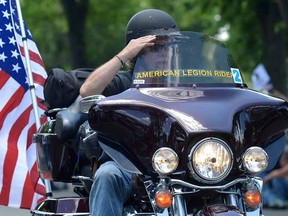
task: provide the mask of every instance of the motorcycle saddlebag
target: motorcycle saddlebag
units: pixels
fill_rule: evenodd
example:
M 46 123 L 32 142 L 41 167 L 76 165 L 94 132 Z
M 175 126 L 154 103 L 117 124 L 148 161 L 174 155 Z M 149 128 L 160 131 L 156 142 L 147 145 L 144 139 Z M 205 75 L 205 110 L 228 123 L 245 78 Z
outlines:
M 51 127 L 51 122 L 47 121 L 41 131 L 33 136 L 33 142 L 36 143 L 37 155 L 38 170 L 41 178 L 50 180 L 66 182 L 72 182 L 73 180 L 72 178 L 77 160 L 77 155 L 74 150 L 71 146 L 71 143 L 65 142 L 60 142 L 60 141 L 56 134 L 46 132 L 47 128 Z

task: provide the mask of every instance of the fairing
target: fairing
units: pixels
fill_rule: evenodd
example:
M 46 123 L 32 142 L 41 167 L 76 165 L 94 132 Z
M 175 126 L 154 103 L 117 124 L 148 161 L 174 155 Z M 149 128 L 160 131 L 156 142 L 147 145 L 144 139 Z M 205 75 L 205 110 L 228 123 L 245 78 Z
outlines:
M 283 101 L 254 92 L 247 89 L 229 88 L 211 88 L 207 89 L 198 89 L 193 91 L 197 94 L 201 91 L 202 97 L 196 97 L 186 98 L 184 103 L 180 98 L 169 101 L 154 96 L 164 89 L 147 89 L 141 90 L 131 89 L 120 94 L 109 98 L 98 103 L 90 114 L 90 125 L 99 132 L 99 140 L 103 143 L 107 144 L 121 152 L 128 157 L 133 164 L 136 164 L 141 173 L 149 173 L 153 172 L 151 162 L 151 158 L 154 152 L 159 148 L 164 146 L 173 148 L 180 157 L 180 165 L 178 171 L 182 171 L 186 169 L 187 165 L 187 153 L 198 140 L 206 136 L 212 136 L 224 138 L 229 143 L 234 155 L 236 161 L 240 162 L 241 156 L 248 147 L 253 146 L 260 146 L 264 148 L 270 145 L 274 138 L 278 138 L 287 126 L 287 106 Z M 172 89 L 169 94 L 184 91 L 186 89 Z M 167 89 L 165 93 L 170 92 Z
M 241 166 L 241 156 L 248 147 L 253 146 L 269 147 L 276 140 L 283 135 L 284 130 L 288 127 L 288 118 L 287 103 L 280 99 L 262 94 L 251 90 L 244 84 L 239 70 L 234 63 L 228 50 L 220 43 L 212 38 L 196 33 L 187 32 L 181 34 L 158 38 L 155 47 L 144 50 L 138 57 L 133 75 L 133 83 L 130 89 L 120 94 L 100 100 L 92 107 L 89 113 L 89 122 L 92 128 L 98 132 L 100 144 L 105 151 L 125 169 L 133 172 L 151 175 L 155 174 L 151 162 L 152 155 L 160 147 L 171 147 L 178 154 L 180 163 L 175 173 L 186 173 L 188 159 L 187 154 L 196 142 L 205 137 L 217 137 L 226 141 L 232 150 L 235 159 L 233 172 Z M 274 160 L 277 160 L 284 146 L 275 146 L 274 149 L 280 149 Z

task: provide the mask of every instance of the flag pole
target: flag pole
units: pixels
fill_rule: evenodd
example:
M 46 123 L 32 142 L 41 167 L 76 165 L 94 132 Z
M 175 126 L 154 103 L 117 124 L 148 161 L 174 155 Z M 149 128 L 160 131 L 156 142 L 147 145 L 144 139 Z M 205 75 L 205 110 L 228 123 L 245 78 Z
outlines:
M 26 63 L 26 72 L 28 79 L 29 87 L 31 95 L 33 109 L 37 131 L 38 131 L 41 125 L 37 102 L 34 83 L 31 68 L 30 59 L 27 42 L 26 31 L 25 33 L 24 23 L 22 15 L 21 8 L 19 0 L 16 0 L 16 6 L 19 19 L 20 26 L 22 39 L 23 43 L 25 57 Z M 46 197 L 51 197 L 52 195 L 52 193 L 50 181 L 44 179 L 44 182 L 46 190 Z

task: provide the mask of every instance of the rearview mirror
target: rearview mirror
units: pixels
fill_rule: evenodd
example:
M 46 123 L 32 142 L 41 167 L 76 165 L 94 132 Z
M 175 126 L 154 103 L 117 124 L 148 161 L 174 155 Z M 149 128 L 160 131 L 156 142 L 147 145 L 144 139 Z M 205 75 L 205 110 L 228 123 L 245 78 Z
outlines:
M 86 97 L 85 97 L 80 100 L 80 108 L 81 112 L 85 113 L 89 113 L 88 112 L 90 108 L 95 102 L 95 101 L 99 100 L 103 98 L 105 98 L 105 96 L 101 95 L 94 95 Z

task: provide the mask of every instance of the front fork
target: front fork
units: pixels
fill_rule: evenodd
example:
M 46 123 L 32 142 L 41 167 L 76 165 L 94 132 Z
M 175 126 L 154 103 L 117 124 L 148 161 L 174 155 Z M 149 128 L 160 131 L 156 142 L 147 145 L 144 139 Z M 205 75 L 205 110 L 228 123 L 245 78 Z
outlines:
M 183 197 L 183 195 L 180 195 L 178 194 L 174 196 L 173 203 L 172 207 L 173 215 L 182 216 L 186 216 L 187 214 L 186 203 Z
M 259 205 L 255 208 L 251 208 L 246 205 L 244 201 L 245 206 L 244 204 L 246 215 L 247 216 L 262 216 L 263 214 L 263 200 L 262 200 L 260 205 Z M 256 178 L 252 178 L 252 179 L 247 185 L 247 187 L 256 187 L 262 194 L 263 184 L 263 180 L 259 177 L 254 177 Z
M 187 216 L 187 214 L 186 203 L 182 194 L 181 193 L 181 189 L 173 188 L 173 201 L 171 207 L 165 209 L 161 209 L 159 207 L 158 208 L 154 199 L 156 193 L 158 189 L 163 189 L 168 188 L 169 183 L 169 179 L 161 179 L 159 184 L 155 187 L 155 186 L 152 181 L 148 181 L 144 183 L 147 192 L 152 206 L 154 211 L 155 215 L 160 216 L 172 216 L 170 215 L 177 216 Z
M 260 193 L 262 190 L 263 184 L 263 180 L 258 177 L 254 177 L 256 178 L 251 178 L 247 179 L 247 183 L 240 189 L 235 193 L 227 194 L 226 199 L 227 204 L 213 205 L 207 206 L 203 208 L 201 214 L 199 215 L 212 215 L 216 216 L 218 215 L 233 216 L 237 215 L 241 216 L 245 215 L 246 216 L 263 216 L 263 209 L 262 202 L 258 205 L 255 207 L 249 207 L 245 200 L 245 191 L 252 188 L 257 189 Z

